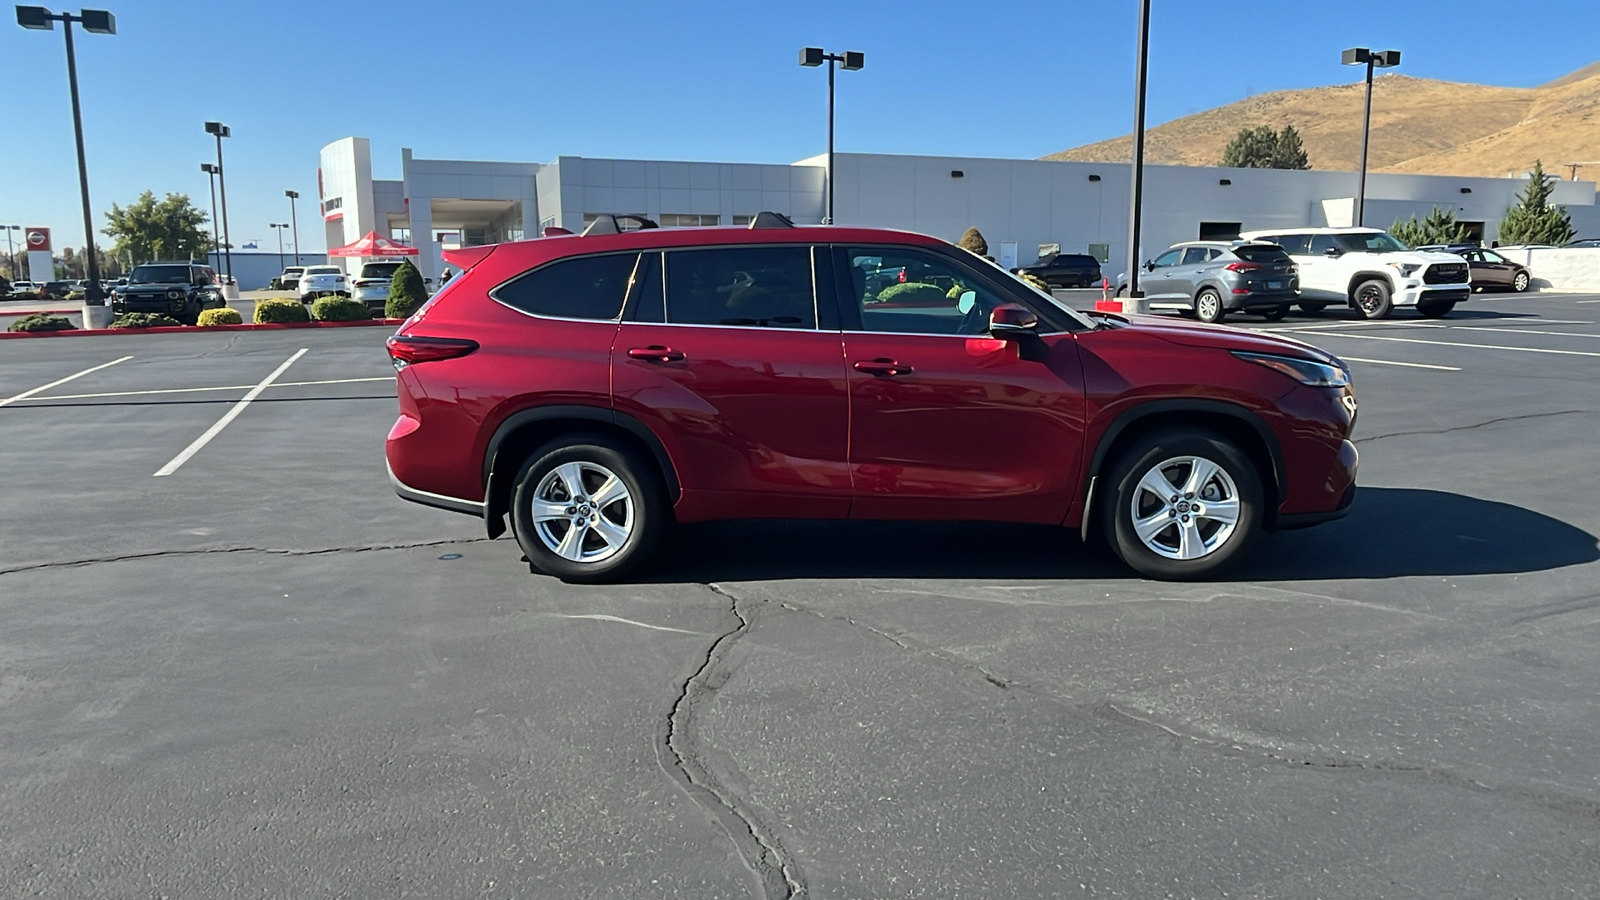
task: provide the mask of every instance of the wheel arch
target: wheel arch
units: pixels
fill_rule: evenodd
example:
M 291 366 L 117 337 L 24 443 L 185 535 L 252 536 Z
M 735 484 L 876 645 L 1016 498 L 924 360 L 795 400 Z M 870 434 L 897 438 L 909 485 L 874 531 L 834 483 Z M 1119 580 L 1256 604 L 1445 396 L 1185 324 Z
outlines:
M 677 502 L 681 487 L 670 457 L 660 439 L 644 424 L 631 416 L 608 409 L 575 405 L 558 405 L 525 410 L 508 416 L 495 430 L 486 449 L 483 463 L 484 495 L 484 516 L 489 537 L 494 538 L 506 532 L 505 517 L 509 510 L 512 484 L 521 465 L 535 449 L 563 434 L 582 432 L 609 436 L 634 449 L 647 459 L 654 461 L 665 485 L 671 502 Z
M 1119 413 L 1102 434 L 1090 459 L 1085 481 L 1082 533 L 1086 537 L 1090 527 L 1096 481 L 1108 466 L 1137 439 L 1155 430 L 1171 427 L 1189 427 L 1213 431 L 1237 444 L 1259 471 L 1265 496 L 1262 524 L 1267 531 L 1277 530 L 1277 513 L 1288 480 L 1281 446 L 1275 434 L 1261 417 L 1245 407 L 1224 401 L 1197 399 L 1173 399 L 1146 402 Z
M 1346 296 L 1347 303 L 1354 309 L 1355 303 L 1355 290 L 1361 284 L 1370 280 L 1380 280 L 1386 284 L 1392 297 L 1396 292 L 1394 280 L 1387 273 L 1367 270 L 1353 273 L 1347 285 Z

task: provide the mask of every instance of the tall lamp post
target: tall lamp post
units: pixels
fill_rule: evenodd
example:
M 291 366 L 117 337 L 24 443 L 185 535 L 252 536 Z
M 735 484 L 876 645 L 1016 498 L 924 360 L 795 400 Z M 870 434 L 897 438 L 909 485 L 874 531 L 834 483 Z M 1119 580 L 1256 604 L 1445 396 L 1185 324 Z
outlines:
M 104 306 L 104 301 L 96 258 L 93 226 L 88 183 L 72 30 L 73 22 L 80 23 L 87 33 L 116 34 L 115 19 L 111 12 L 100 10 L 82 10 L 75 16 L 69 13 L 54 14 L 43 7 L 18 5 L 16 9 L 17 23 L 28 30 L 52 30 L 57 20 L 63 24 L 80 182 L 87 251 L 86 272 L 88 279 L 85 302 L 89 306 Z
M 299 197 L 298 192 L 293 190 L 285 190 L 285 196 L 290 200 L 291 206 L 291 222 L 293 229 L 292 233 L 296 264 L 298 267 L 300 264 L 300 255 L 298 237 L 297 214 L 295 202 Z
M 834 224 L 834 171 L 835 95 L 835 64 L 840 64 L 846 71 L 859 70 L 864 67 L 864 53 L 849 51 L 842 54 L 825 53 L 821 48 L 808 47 L 800 50 L 800 66 L 811 67 L 821 66 L 825 60 L 828 65 L 828 143 L 826 173 L 827 186 L 825 224 Z
M 1385 68 L 1399 66 L 1401 52 L 1396 50 L 1372 51 L 1366 48 L 1351 48 L 1343 51 L 1341 59 L 1343 65 L 1366 65 L 1365 94 L 1360 172 L 1355 203 L 1354 225 L 1360 228 L 1364 223 L 1364 197 L 1367 172 L 1370 131 L 1370 119 L 1374 72 L 1374 68 Z
M 269 223 L 269 227 L 273 229 L 277 233 L 278 243 L 279 244 L 280 270 L 284 267 L 283 234 L 282 230 L 290 227 L 289 223 Z
M 219 225 L 217 214 L 217 194 L 216 177 L 219 172 L 217 165 L 209 163 L 201 163 L 200 167 L 202 171 L 208 174 L 208 179 L 210 183 L 212 214 L 213 247 L 219 256 L 219 263 L 222 249 L 218 231 Z
M 216 139 L 217 152 L 216 175 L 220 186 L 221 196 L 222 234 L 225 271 L 230 281 L 232 280 L 231 259 L 231 237 L 229 233 L 227 215 L 225 179 L 223 168 L 222 139 L 231 136 L 231 129 L 223 123 L 208 120 L 205 124 L 206 133 L 214 135 Z
M 1136 75 L 1135 118 L 1133 137 L 1133 155 L 1131 176 L 1129 243 L 1127 252 L 1129 285 L 1128 294 L 1130 301 L 1143 296 L 1139 286 L 1142 192 L 1144 154 L 1146 85 L 1148 65 L 1149 23 L 1150 0 L 1142 0 L 1139 13 Z
M 21 230 L 23 226 L 13 225 L 0 225 L 0 229 L 6 232 L 8 243 L 8 254 L 7 263 L 12 281 L 16 281 L 18 273 L 17 260 L 13 240 L 12 232 Z

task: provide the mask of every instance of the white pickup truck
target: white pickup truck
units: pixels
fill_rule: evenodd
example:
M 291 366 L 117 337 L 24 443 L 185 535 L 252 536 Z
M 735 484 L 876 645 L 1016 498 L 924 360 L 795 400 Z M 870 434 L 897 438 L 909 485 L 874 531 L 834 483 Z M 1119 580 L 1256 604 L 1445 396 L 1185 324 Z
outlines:
M 1298 266 L 1300 285 L 1300 309 L 1314 313 L 1330 305 L 1350 306 L 1367 319 L 1385 319 L 1395 307 L 1415 307 L 1420 315 L 1430 318 L 1442 317 L 1471 295 L 1470 269 L 1464 258 L 1450 253 L 1413 251 L 1384 231 L 1372 228 L 1296 228 L 1254 231 L 1240 235 L 1243 240 L 1274 243 L 1282 246 Z

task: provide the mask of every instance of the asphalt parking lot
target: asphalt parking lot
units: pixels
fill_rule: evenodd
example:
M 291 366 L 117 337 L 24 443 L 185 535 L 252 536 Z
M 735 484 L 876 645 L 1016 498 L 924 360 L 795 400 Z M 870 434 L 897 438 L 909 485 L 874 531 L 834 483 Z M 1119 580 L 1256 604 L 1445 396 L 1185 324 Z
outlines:
M 512 540 L 485 541 L 479 521 L 396 499 L 380 455 L 396 407 L 382 328 L 29 340 L 0 342 L 0 835 L 0 896 L 837 897 L 1593 897 L 1600 879 L 1600 522 L 1593 463 L 1600 434 L 1600 296 L 1477 296 L 1447 320 L 1358 321 L 1348 314 L 1229 323 L 1293 335 L 1352 360 L 1360 402 L 1361 491 L 1348 519 L 1270 538 L 1224 583 L 1145 582 L 1066 532 L 1004 526 L 768 523 L 704 526 L 678 531 L 640 583 L 584 588 L 529 574 Z

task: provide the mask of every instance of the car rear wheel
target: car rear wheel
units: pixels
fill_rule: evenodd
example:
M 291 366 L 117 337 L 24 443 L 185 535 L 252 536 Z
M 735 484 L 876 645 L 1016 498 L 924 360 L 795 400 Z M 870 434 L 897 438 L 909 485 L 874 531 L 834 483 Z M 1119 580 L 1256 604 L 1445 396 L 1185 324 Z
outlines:
M 1282 304 L 1263 311 L 1261 314 L 1264 320 L 1271 322 L 1281 321 L 1287 316 L 1290 310 L 1289 304 Z
M 1512 287 L 1515 292 L 1523 292 L 1527 291 L 1531 283 L 1529 272 L 1522 271 L 1515 274 L 1512 284 Z
M 1319 314 L 1328 304 L 1320 302 L 1306 301 L 1300 301 L 1297 305 L 1305 313 L 1314 315 Z
M 1393 309 L 1389 285 L 1378 279 L 1369 279 L 1356 286 L 1353 299 L 1356 309 L 1366 320 L 1386 318 Z
M 1200 321 L 1208 323 L 1221 323 L 1226 315 L 1226 311 L 1223 307 L 1220 296 L 1215 290 L 1207 288 L 1201 290 L 1196 296 L 1194 303 L 1194 308 L 1196 316 Z
M 1112 495 L 1101 509 L 1101 527 L 1113 549 L 1129 566 L 1147 577 L 1165 580 L 1189 580 L 1211 576 L 1236 560 L 1248 547 L 1260 521 L 1263 504 L 1262 482 L 1251 461 L 1236 445 L 1221 436 L 1203 430 L 1162 430 L 1140 438 L 1119 460 L 1111 472 Z
M 660 537 L 669 515 L 667 498 L 655 469 L 623 445 L 601 435 L 578 435 L 546 444 L 524 463 L 514 483 L 512 517 L 515 536 L 532 567 L 568 582 L 601 582 L 619 579 L 646 560 Z
M 1418 313 L 1425 318 L 1440 318 L 1451 312 L 1455 307 L 1455 301 L 1419 301 L 1417 308 Z

